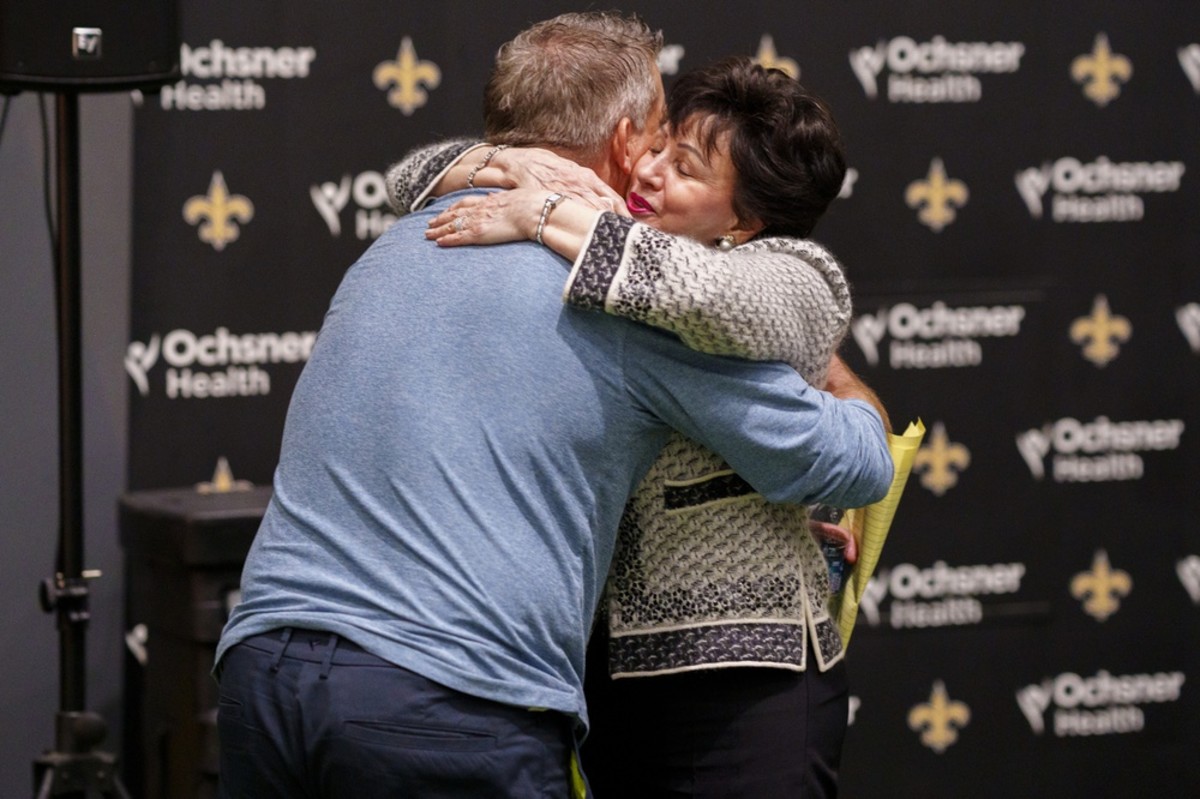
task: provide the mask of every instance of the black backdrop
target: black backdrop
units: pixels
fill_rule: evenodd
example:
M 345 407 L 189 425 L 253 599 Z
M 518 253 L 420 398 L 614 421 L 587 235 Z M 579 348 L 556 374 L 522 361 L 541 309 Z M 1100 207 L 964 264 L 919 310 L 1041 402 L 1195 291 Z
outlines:
M 792 70 L 830 101 L 847 140 L 852 175 L 814 236 L 843 258 L 856 290 L 856 318 L 845 356 L 883 396 L 897 424 L 920 417 L 930 429 L 850 650 L 854 718 L 845 755 L 847 796 L 1200 795 L 1200 702 L 1197 698 L 1200 567 L 1197 418 L 1200 377 L 1200 234 L 1195 170 L 1200 147 L 1200 6 L 1168 2 L 1035 4 L 772 2 L 750 4 L 627 2 L 665 33 L 664 78 L 726 54 L 750 54 Z M 133 383 L 129 483 L 134 490 L 208 481 L 223 457 L 239 479 L 269 483 L 289 394 L 341 274 L 389 222 L 380 174 L 410 147 L 439 137 L 479 133 L 482 88 L 495 48 L 527 23 L 579 6 L 531 0 L 470 4 L 224 2 L 182 2 L 182 80 L 144 97 L 135 121 L 134 310 L 126 366 Z

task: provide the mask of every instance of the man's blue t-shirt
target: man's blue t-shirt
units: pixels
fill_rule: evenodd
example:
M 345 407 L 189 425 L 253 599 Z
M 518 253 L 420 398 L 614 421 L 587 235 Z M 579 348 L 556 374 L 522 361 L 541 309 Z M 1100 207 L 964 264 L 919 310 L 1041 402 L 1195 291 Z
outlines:
M 602 314 L 568 308 L 559 299 L 569 263 L 534 243 L 443 249 L 422 237 L 427 221 L 457 195 L 448 195 L 425 211 L 400 219 L 346 272 L 289 405 L 273 496 L 243 569 L 242 598 L 224 630 L 216 656 L 248 636 L 287 626 L 332 631 L 389 661 L 458 691 L 511 705 L 559 710 L 587 722 L 581 685 L 586 639 L 611 558 L 622 507 L 674 427 L 714 450 L 768 499 L 858 506 L 886 492 L 892 469 L 878 416 L 862 402 L 839 402 L 809 387 L 788 366 L 695 354 L 669 334 Z

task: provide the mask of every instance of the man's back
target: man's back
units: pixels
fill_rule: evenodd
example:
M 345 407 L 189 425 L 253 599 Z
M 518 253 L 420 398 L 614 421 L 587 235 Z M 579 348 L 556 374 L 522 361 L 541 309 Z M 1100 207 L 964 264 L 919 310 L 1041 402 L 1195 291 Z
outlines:
M 378 655 L 459 690 L 511 703 L 580 711 L 575 682 L 583 651 L 563 651 L 563 630 L 585 631 L 611 555 L 613 535 L 591 538 L 591 529 L 615 530 L 617 510 L 664 440 L 666 429 L 651 417 L 633 412 L 613 369 L 622 340 L 602 316 L 569 311 L 557 299 L 568 265 L 532 243 L 470 250 L 443 250 L 422 238 L 423 214 L 397 222 L 348 272 L 334 299 L 289 409 L 274 497 L 246 566 L 243 601 L 229 626 L 237 638 L 285 625 L 335 631 Z M 519 685 L 519 675 L 532 669 L 528 685 Z
M 350 269 L 337 293 L 291 402 L 273 498 L 243 572 L 243 597 L 222 638 L 218 654 L 247 636 L 286 626 L 335 632 L 387 660 L 461 692 L 511 705 L 547 707 L 585 718 L 581 680 L 585 639 L 610 560 L 621 508 L 669 434 L 668 423 L 718 451 L 756 487 L 802 502 L 816 489 L 804 483 L 806 470 L 826 482 L 840 482 L 846 470 L 825 464 L 810 439 L 816 429 L 858 430 L 877 421 L 823 400 L 786 367 L 699 356 L 668 335 L 604 315 L 567 309 L 557 299 L 569 265 L 538 246 L 524 243 L 487 248 L 440 249 L 422 237 L 427 218 L 450 197 L 427 212 L 402 218 Z M 889 478 L 873 460 L 862 467 L 873 484 Z

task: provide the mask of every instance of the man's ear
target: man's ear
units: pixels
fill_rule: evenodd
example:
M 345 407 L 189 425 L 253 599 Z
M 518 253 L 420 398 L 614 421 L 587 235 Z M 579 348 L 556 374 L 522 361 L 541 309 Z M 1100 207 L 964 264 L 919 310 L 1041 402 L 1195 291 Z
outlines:
M 636 138 L 636 132 L 632 120 L 628 117 L 622 117 L 617 124 L 610 142 L 610 157 L 615 166 L 626 176 L 631 175 L 636 159 L 632 151 L 632 146 Z

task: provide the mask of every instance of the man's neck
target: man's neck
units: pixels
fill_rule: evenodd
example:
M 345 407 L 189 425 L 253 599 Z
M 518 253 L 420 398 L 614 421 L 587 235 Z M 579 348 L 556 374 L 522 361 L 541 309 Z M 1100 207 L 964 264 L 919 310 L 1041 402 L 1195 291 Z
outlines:
M 607 184 L 622 197 L 626 196 L 630 187 L 630 176 L 611 160 L 606 158 L 599 163 L 591 166 L 599 178 Z
M 592 154 L 586 155 L 561 148 L 547 148 L 556 154 L 593 170 L 597 176 L 623 197 L 627 194 L 630 184 L 630 176 L 609 155 L 609 148 L 605 148 L 599 156 Z

